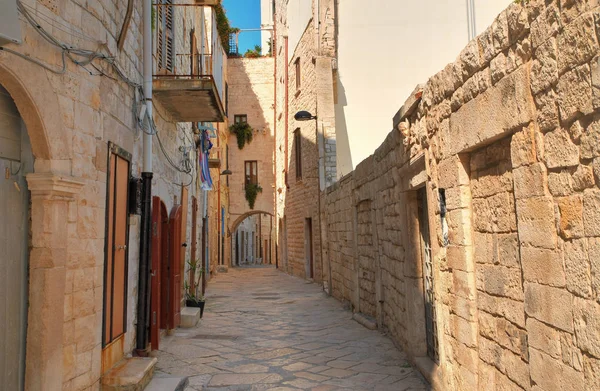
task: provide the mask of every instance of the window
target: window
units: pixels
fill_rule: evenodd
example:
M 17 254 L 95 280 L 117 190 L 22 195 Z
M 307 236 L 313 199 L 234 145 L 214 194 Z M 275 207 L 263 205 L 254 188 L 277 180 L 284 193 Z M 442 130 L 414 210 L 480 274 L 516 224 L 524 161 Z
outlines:
M 295 61 L 295 65 L 296 83 L 296 89 L 299 90 L 301 86 L 301 73 L 300 62 L 300 58 L 297 58 Z
M 159 70 L 165 69 L 170 72 L 173 72 L 174 60 L 174 13 L 173 0 L 161 0 L 160 3 L 165 5 L 159 6 L 158 19 L 158 36 L 157 61 Z
M 234 115 L 234 123 L 247 123 L 247 115 L 245 114 L 241 114 L 243 115 Z
M 301 180 L 302 176 L 302 147 L 301 143 L 302 139 L 301 135 L 300 128 L 297 128 L 294 132 L 294 142 L 295 154 L 296 174 L 296 178 Z
M 258 185 L 257 170 L 257 161 L 245 161 L 245 185 L 252 184 Z

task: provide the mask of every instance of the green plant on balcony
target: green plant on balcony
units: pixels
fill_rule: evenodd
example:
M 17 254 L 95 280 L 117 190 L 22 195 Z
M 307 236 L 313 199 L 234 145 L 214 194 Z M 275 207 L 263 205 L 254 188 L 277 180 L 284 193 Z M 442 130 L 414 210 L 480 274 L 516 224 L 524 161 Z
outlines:
M 245 144 L 251 142 L 253 137 L 253 130 L 251 126 L 246 122 L 238 122 L 233 124 L 229 128 L 230 132 L 236 135 L 238 147 L 240 150 L 244 148 Z
M 217 30 L 221 40 L 225 53 L 229 53 L 230 50 L 229 39 L 231 33 L 239 32 L 239 28 L 232 28 L 231 26 L 225 10 L 220 1 L 219 4 L 213 7 L 215 13 L 217 24 Z
M 257 197 L 258 193 L 262 193 L 262 188 L 260 185 L 251 183 L 246 185 L 245 190 L 245 196 L 250 208 L 250 209 L 254 209 L 255 202 Z

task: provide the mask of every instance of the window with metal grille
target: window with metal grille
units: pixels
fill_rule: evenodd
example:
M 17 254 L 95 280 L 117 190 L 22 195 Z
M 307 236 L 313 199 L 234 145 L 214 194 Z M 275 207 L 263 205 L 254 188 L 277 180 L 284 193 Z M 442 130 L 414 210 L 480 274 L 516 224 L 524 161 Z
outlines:
M 300 128 L 297 128 L 294 132 L 294 141 L 295 155 L 296 175 L 296 179 L 302 179 L 302 140 Z
M 439 362 L 438 345 L 437 328 L 436 309 L 434 284 L 433 263 L 431 248 L 427 195 L 426 188 L 422 188 L 417 191 L 418 213 L 419 228 L 421 241 L 421 256 L 423 264 L 423 279 L 425 299 L 425 321 L 427 354 L 434 362 Z
M 158 34 L 157 57 L 158 69 L 162 71 L 164 69 L 172 73 L 174 69 L 174 11 L 173 0 L 161 0 L 158 9 Z
M 247 123 L 247 115 L 245 114 L 241 114 L 243 115 L 234 115 L 234 123 Z
M 245 185 L 253 184 L 256 185 L 258 184 L 257 165 L 257 161 L 245 161 Z

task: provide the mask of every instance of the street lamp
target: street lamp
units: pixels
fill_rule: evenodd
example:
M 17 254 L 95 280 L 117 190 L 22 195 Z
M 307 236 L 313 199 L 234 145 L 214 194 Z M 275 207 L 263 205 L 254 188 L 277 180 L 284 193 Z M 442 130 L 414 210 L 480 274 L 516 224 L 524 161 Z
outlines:
M 307 121 L 315 119 L 317 119 L 317 116 L 313 116 L 310 112 L 306 111 L 299 111 L 294 115 L 294 119 L 297 121 Z
M 232 171 L 228 169 L 223 170 L 220 174 L 221 175 L 232 175 Z

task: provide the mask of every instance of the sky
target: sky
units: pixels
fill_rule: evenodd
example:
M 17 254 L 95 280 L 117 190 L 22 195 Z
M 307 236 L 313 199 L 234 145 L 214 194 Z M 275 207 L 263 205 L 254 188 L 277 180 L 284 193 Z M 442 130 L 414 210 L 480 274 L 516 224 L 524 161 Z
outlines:
M 231 27 L 236 27 L 241 29 L 256 28 L 260 28 L 260 0 L 223 0 L 222 3 L 226 11 Z M 245 32 L 241 31 L 239 35 L 239 53 L 241 54 L 245 53 L 247 49 L 254 49 L 254 45 L 260 45 L 260 32 Z M 267 48 L 263 48 L 263 52 L 268 49 Z

